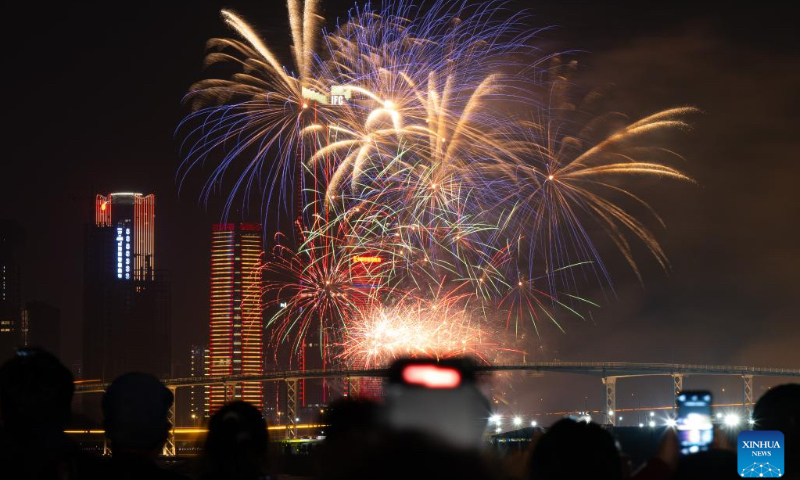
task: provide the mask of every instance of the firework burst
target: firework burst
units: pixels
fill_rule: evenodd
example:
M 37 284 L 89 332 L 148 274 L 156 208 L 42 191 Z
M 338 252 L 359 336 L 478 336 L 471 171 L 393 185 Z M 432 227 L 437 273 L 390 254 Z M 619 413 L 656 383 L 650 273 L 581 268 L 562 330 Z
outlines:
M 471 315 L 470 306 L 471 294 L 439 294 L 434 299 L 405 297 L 394 305 L 378 305 L 363 312 L 349 323 L 343 339 L 340 358 L 347 364 L 360 367 L 371 368 L 386 366 L 396 359 L 406 357 L 448 358 L 468 355 L 488 362 L 501 346 L 486 322 L 482 322 Z
M 260 192 L 265 216 L 281 208 L 292 216 L 299 237 L 291 248 L 282 240 L 264 261 L 265 305 L 276 312 L 268 323 L 274 344 L 300 344 L 307 335 L 319 335 L 321 344 L 337 350 L 328 357 L 353 365 L 381 365 L 400 355 L 450 356 L 467 353 L 489 360 L 503 345 L 495 340 L 502 326 L 518 335 L 527 323 L 538 333 L 541 320 L 560 325 L 559 313 L 581 318 L 580 309 L 597 305 L 579 295 L 578 271 L 592 269 L 603 284 L 612 284 L 588 221 L 600 226 L 638 275 L 630 238 L 640 240 L 662 266 L 668 266 L 666 255 L 644 223 L 625 208 L 626 202 L 649 208 L 633 187 L 644 176 L 690 181 L 688 176 L 669 164 L 679 156 L 653 142 L 655 133 L 687 128 L 686 117 L 694 108 L 667 109 L 633 122 L 620 123 L 620 114 L 587 116 L 596 93 L 581 102 L 569 97 L 574 62 L 562 66 L 557 56 L 540 56 L 523 16 L 502 17 L 502 3 L 435 2 L 424 9 L 402 2 L 390 2 L 380 11 L 368 5 L 352 9 L 348 19 L 327 32 L 316 1 L 288 0 L 294 68 L 283 67 L 275 53 L 238 14 L 225 10 L 222 17 L 240 38 L 210 40 L 207 65 L 225 64 L 235 69 L 228 78 L 198 81 L 185 98 L 194 110 L 180 126 L 186 131 L 181 179 L 208 160 L 218 159 L 202 193 L 205 197 L 221 186 L 224 173 L 238 171 L 225 207 L 226 215 L 239 193 Z M 550 61 L 550 77 L 539 75 L 539 66 Z

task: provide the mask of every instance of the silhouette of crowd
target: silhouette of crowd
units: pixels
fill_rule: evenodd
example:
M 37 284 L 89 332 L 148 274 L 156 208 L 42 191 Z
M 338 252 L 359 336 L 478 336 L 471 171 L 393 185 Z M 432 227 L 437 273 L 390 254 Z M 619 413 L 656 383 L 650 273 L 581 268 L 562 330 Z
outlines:
M 159 457 L 170 431 L 169 412 L 175 399 L 172 393 L 154 376 L 142 373 L 126 373 L 113 381 L 102 397 L 103 427 L 112 454 L 106 458 L 84 452 L 63 432 L 70 421 L 74 382 L 71 373 L 56 357 L 40 349 L 24 348 L 0 368 L 0 479 L 135 479 L 263 480 L 283 477 L 269 441 L 266 423 L 257 407 L 238 401 L 230 402 L 211 416 L 201 456 L 179 472 L 162 462 Z M 501 458 L 484 449 L 466 447 L 427 431 L 389 427 L 381 404 L 361 399 L 340 399 L 331 404 L 320 421 L 326 425 L 325 440 L 309 459 L 318 479 L 433 479 L 500 480 L 512 479 L 553 480 L 631 478 L 645 480 L 738 478 L 734 446 L 726 443 L 726 435 L 717 435 L 711 449 L 691 455 L 680 455 L 676 435 L 668 428 L 653 457 L 634 472 L 611 432 L 598 424 L 564 418 L 545 430 L 538 428 L 526 450 Z M 785 478 L 800 478 L 800 384 L 786 384 L 771 389 L 758 400 L 753 415 L 756 429 L 782 431 L 785 438 Z

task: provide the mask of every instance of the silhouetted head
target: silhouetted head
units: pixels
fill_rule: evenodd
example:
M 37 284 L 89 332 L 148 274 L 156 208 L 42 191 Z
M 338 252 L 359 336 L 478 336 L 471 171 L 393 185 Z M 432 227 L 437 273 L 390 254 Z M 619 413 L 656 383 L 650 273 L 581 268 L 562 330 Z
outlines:
M 335 401 L 330 404 L 321 419 L 321 423 L 325 425 L 326 441 L 336 441 L 341 438 L 346 438 L 352 434 L 356 434 L 367 431 L 376 427 L 378 420 L 378 405 L 374 402 L 363 399 L 342 398 Z
M 268 461 L 268 439 L 267 426 L 258 409 L 246 402 L 238 401 L 225 405 L 212 416 L 209 423 L 209 428 L 203 451 L 203 479 L 230 479 L 235 480 L 256 479 L 267 473 Z
M 323 480 L 331 479 L 366 480 L 380 479 L 385 480 L 432 480 L 447 479 L 470 480 L 486 480 L 492 477 L 478 452 L 468 449 L 458 449 L 433 437 L 417 431 L 399 431 L 383 430 L 375 435 L 369 443 L 354 445 L 347 450 L 342 451 L 337 464 L 329 464 L 330 468 L 323 468 L 318 477 Z
M 63 430 L 64 425 L 69 421 L 71 414 L 71 403 L 74 391 L 73 377 L 69 370 L 53 355 L 41 349 L 35 348 L 22 348 L 17 351 L 14 357 L 6 362 L 0 369 L 0 412 L 3 424 L 12 431 L 34 427 Z
M 753 413 L 756 430 L 775 430 L 780 431 L 784 434 L 786 446 L 784 452 L 786 464 L 786 472 L 795 474 L 800 471 L 800 384 L 785 384 L 769 389 L 756 403 Z
M 106 435 L 111 442 L 112 452 L 116 454 L 123 450 L 143 452 L 154 452 L 163 446 L 171 426 L 168 419 L 168 412 L 174 400 L 172 392 L 168 389 L 153 375 L 135 372 L 131 372 L 123 375 L 114 380 L 103 396 L 102 405 Z
M 385 428 L 379 425 L 379 405 L 369 400 L 349 398 L 336 399 L 326 408 L 319 422 L 325 426 L 324 431 L 325 439 L 321 448 L 318 452 L 318 477 L 322 479 L 355 478 L 356 466 L 363 465 L 370 460 L 370 456 L 376 443 L 382 440 Z
M 612 436 L 597 424 L 563 419 L 553 425 L 543 436 L 536 445 L 531 457 L 530 470 L 530 479 L 541 480 L 590 478 L 595 479 L 622 479 L 622 466 L 619 452 Z
M 680 458 L 676 472 L 674 476 L 674 480 L 684 480 L 731 479 L 736 479 L 740 477 L 737 471 L 737 458 L 736 453 L 728 450 L 722 450 L 716 449 L 683 456 Z

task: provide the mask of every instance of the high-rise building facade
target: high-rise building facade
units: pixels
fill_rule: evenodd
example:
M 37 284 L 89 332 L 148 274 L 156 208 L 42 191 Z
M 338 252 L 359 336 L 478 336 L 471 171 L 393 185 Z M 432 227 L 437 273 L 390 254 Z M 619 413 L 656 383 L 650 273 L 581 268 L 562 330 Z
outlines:
M 20 251 L 23 240 L 23 228 L 15 222 L 0 220 L 0 362 L 10 357 L 16 348 L 22 344 L 21 322 L 22 318 Z
M 154 251 L 155 196 L 151 194 L 146 196 L 138 193 L 113 193 L 107 196 L 97 195 L 95 202 L 95 227 L 100 228 L 110 228 L 114 236 L 114 261 L 111 265 L 115 271 L 116 279 L 127 280 L 135 279 L 142 280 L 151 277 L 155 268 Z
M 23 344 L 43 348 L 57 356 L 61 356 L 61 331 L 60 310 L 56 307 L 45 302 L 37 301 L 30 301 L 26 303 L 23 313 Z
M 187 419 L 190 425 L 197 426 L 201 423 L 205 415 L 205 396 L 204 387 L 200 386 L 189 387 L 189 418 Z M 193 344 L 190 348 L 190 354 L 189 373 L 190 377 L 202 378 L 205 374 L 206 364 L 205 360 L 207 351 L 206 346 Z
M 137 370 L 163 377 L 171 375 L 171 284 L 164 270 L 155 270 L 155 196 L 124 192 L 95 196 L 94 223 L 86 227 L 84 278 L 84 339 L 83 378 L 110 380 L 124 372 Z
M 261 294 L 262 282 L 261 266 L 263 249 L 261 225 L 250 223 L 226 223 L 214 225 L 212 229 L 210 308 L 210 323 L 208 349 L 206 356 L 206 375 L 263 374 L 263 327 Z M 263 403 L 263 385 L 259 382 L 242 382 L 234 385 L 206 387 L 205 415 L 210 415 L 222 406 L 228 398 L 236 398 L 251 403 L 261 410 Z

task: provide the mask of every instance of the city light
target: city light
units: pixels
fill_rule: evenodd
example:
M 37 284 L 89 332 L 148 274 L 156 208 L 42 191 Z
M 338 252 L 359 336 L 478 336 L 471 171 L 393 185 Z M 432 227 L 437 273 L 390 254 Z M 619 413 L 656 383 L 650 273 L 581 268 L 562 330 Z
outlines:
M 490 416 L 489 420 L 490 424 L 495 424 L 499 425 L 501 422 L 501 416 L 497 414 L 494 414 Z
M 652 420 L 648 423 L 649 427 L 654 428 L 656 426 L 656 422 Z
M 725 425 L 729 427 L 733 427 L 737 426 L 740 422 L 740 418 L 738 415 L 734 414 L 729 414 L 724 417 L 724 421 Z
M 533 420 L 535 421 L 531 421 L 531 427 L 536 427 L 538 425 L 537 421 Z
M 676 420 L 672 418 L 670 418 L 666 420 L 665 425 L 668 427 L 674 428 L 677 424 Z
M 513 420 L 513 425 L 516 426 L 520 426 L 522 423 L 522 419 L 519 417 L 514 417 Z
M 381 257 L 373 256 L 355 256 L 352 260 L 353 263 L 379 263 L 383 262 Z

